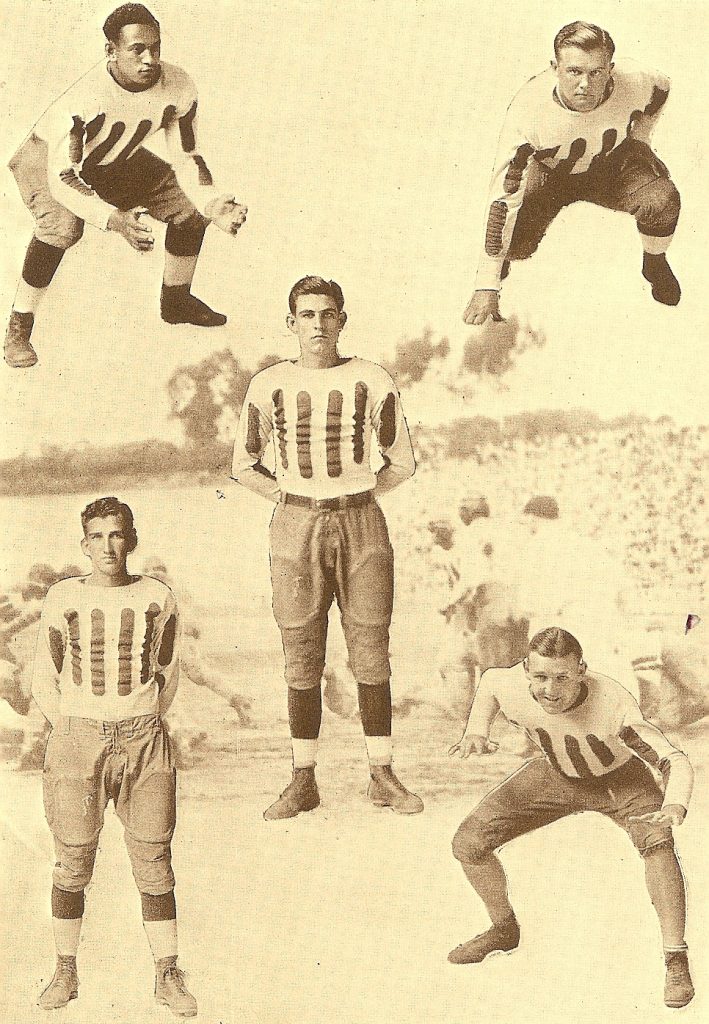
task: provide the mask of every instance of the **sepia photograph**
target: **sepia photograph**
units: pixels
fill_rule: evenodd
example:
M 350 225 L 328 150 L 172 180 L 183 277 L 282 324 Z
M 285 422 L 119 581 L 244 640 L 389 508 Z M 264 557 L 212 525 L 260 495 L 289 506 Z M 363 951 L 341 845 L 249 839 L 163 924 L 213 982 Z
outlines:
M 488 0 L 271 0 L 136 3 L 4 0 L 0 300 L 4 345 L 0 439 L 0 942 L 0 1018 L 9 1022 L 133 1023 L 193 1017 L 208 1024 L 379 1024 L 654 1022 L 707 1019 L 707 865 L 709 725 L 706 282 L 704 234 L 709 217 L 703 64 L 709 43 L 703 0 L 597 0 L 501 5 Z

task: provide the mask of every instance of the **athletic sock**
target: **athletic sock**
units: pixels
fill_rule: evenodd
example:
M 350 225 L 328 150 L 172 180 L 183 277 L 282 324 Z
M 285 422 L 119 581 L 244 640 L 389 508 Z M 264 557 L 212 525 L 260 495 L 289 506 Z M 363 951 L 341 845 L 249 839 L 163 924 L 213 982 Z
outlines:
M 167 957 L 177 956 L 177 932 L 176 909 L 174 889 L 167 893 L 156 896 L 149 894 L 141 893 L 141 903 L 144 929 L 155 961 Z
M 665 254 L 672 240 L 673 235 L 663 236 L 650 236 L 640 233 L 644 253 L 648 255 L 655 255 L 657 256 Z
M 392 751 L 391 728 L 392 721 L 391 690 L 389 682 L 381 684 L 358 683 L 358 696 L 360 713 L 370 766 L 386 766 L 392 764 Z

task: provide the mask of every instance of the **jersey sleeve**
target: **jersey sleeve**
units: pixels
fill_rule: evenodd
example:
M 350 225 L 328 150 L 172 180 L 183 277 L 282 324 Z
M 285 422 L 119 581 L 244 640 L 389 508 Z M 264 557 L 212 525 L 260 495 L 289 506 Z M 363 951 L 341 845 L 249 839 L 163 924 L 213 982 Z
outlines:
M 371 415 L 376 439 L 384 464 L 378 475 L 378 484 L 382 491 L 387 490 L 415 474 L 416 465 L 412 445 L 406 422 L 400 397 L 395 385 L 388 373 L 381 369 L 381 380 L 373 396 Z
M 156 657 L 156 669 L 155 676 L 158 687 L 158 702 L 160 714 L 165 714 L 174 700 L 179 680 L 181 628 L 181 622 L 176 600 L 172 591 L 168 589 L 164 610 L 165 618 Z
M 107 230 L 108 220 L 116 208 L 103 200 L 82 178 L 82 167 L 87 136 L 92 126 L 100 121 L 101 113 L 96 102 L 87 93 L 87 80 L 84 79 L 68 90 L 46 115 L 42 122 L 42 133 L 48 146 L 47 165 L 48 184 L 52 196 L 63 206 L 79 218 L 102 230 Z
M 664 110 L 670 91 L 670 80 L 662 73 L 655 71 L 642 72 L 642 86 L 646 102 L 643 108 L 636 111 L 633 117 L 632 126 L 632 137 L 649 144 L 654 129 Z
M 183 72 L 184 80 L 179 103 L 165 119 L 163 123 L 169 158 L 181 187 L 200 212 L 206 216 L 206 206 L 221 193 L 214 186 L 212 175 L 200 150 L 198 139 L 198 100 L 195 85 Z
M 495 673 L 488 670 L 482 674 L 477 690 L 474 697 L 465 733 L 488 737 L 492 725 L 500 709 L 500 705 L 495 692 Z
M 240 483 L 267 497 L 277 500 L 280 492 L 275 476 L 261 463 L 272 435 L 273 427 L 271 401 L 267 393 L 266 382 L 260 375 L 256 375 L 250 382 L 241 410 L 234 447 L 231 476 Z M 254 473 L 260 478 L 254 481 Z
M 530 140 L 530 132 L 525 129 L 525 104 L 515 97 L 507 112 L 500 137 L 485 214 L 485 236 L 476 279 L 476 290 L 500 290 L 502 266 L 507 254 L 519 209 L 521 205 L 531 160 L 536 149 Z
M 688 758 L 682 751 L 672 745 L 660 730 L 646 721 L 637 703 L 628 695 L 627 706 L 619 733 L 619 738 L 629 749 L 662 775 L 665 787 L 663 805 L 678 804 L 688 809 L 693 785 L 693 770 Z
M 54 725 L 60 713 L 60 678 L 67 652 L 68 635 L 66 622 L 60 611 L 59 603 L 50 589 L 45 599 L 42 609 L 36 645 L 31 688 L 31 694 L 43 715 Z

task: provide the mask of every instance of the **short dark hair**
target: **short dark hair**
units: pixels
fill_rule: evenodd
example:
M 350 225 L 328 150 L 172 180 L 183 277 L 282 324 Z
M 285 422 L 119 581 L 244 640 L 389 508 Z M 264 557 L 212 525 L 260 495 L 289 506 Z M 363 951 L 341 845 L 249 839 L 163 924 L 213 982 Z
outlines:
M 529 642 L 528 651 L 536 653 L 543 657 L 558 658 L 573 655 L 578 658 L 579 662 L 583 660 L 583 652 L 580 644 L 574 636 L 565 630 L 558 627 L 548 627 L 535 634 Z
M 103 26 L 104 35 L 110 42 L 117 43 L 122 29 L 128 25 L 141 24 L 148 25 L 156 29 L 160 34 L 160 26 L 158 21 L 150 11 L 143 5 L 139 3 L 126 3 L 115 9 L 108 17 Z
M 575 46 L 587 52 L 601 48 L 607 53 L 608 59 L 612 60 L 615 50 L 615 45 L 609 33 L 598 26 L 584 21 L 575 21 L 561 28 L 554 39 L 554 50 L 557 60 L 563 46 Z
M 81 514 L 81 523 L 85 536 L 88 522 L 95 518 L 105 518 L 111 516 L 116 516 L 122 519 L 128 543 L 128 553 L 132 552 L 137 547 L 138 539 L 132 511 L 128 505 L 120 501 L 115 497 L 111 496 L 97 499 L 85 507 Z
M 298 281 L 292 288 L 289 295 L 289 306 L 291 314 L 295 315 L 297 299 L 302 295 L 311 294 L 321 294 L 329 296 L 335 303 L 338 312 L 342 312 L 344 305 L 344 296 L 339 284 L 332 280 L 328 281 L 321 277 L 315 276 L 306 276 Z

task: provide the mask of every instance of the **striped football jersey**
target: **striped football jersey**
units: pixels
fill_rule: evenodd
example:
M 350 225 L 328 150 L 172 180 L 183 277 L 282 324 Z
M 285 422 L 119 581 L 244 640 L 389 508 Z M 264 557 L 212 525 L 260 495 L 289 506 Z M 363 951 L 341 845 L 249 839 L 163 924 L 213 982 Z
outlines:
M 270 442 L 275 462 L 274 490 L 318 498 L 327 498 L 372 490 L 378 480 L 369 460 L 373 432 L 386 467 L 406 477 L 414 472 L 413 452 L 398 393 L 390 375 L 378 364 L 358 358 L 350 358 L 331 368 L 320 369 L 304 368 L 292 361 L 284 361 L 263 370 L 251 380 L 241 412 L 234 450 L 232 476 L 236 479 L 248 469 L 265 472 L 262 462 Z
M 103 230 L 115 208 L 99 197 L 84 178 L 93 166 L 111 166 L 119 173 L 123 164 L 145 140 L 160 130 L 165 132 L 169 159 L 184 191 L 202 213 L 209 202 L 219 194 L 197 144 L 197 93 L 191 78 L 179 67 L 162 62 L 160 80 L 149 89 L 133 92 L 119 86 L 102 61 L 71 87 L 49 107 L 34 127 L 34 135 L 48 143 L 48 183 L 54 198 L 78 217 Z
M 565 712 L 553 716 L 542 708 L 531 693 L 523 664 L 507 669 L 490 669 L 483 674 L 471 711 L 467 732 L 486 736 L 499 710 L 511 724 L 523 730 L 540 749 L 552 767 L 569 777 L 586 779 L 605 775 L 637 756 L 662 774 L 665 786 L 664 804 L 680 804 L 686 808 L 691 794 L 693 772 L 686 755 L 671 744 L 661 731 L 646 721 L 637 703 L 629 692 L 612 678 L 590 671 L 583 677 L 582 691 L 576 704 Z
M 173 592 L 162 582 L 146 576 L 134 576 L 128 585 L 116 587 L 91 586 L 89 577 L 73 577 L 58 582 L 49 589 L 42 609 L 32 685 L 33 695 L 42 710 L 53 704 L 60 715 L 111 721 L 158 713 L 158 698 L 163 691 L 175 692 L 179 667 L 178 646 L 178 611 Z
M 631 62 L 614 68 L 612 93 L 597 107 L 589 112 L 575 111 L 562 106 L 555 95 L 556 75 L 551 68 L 528 81 L 517 94 L 508 109 L 500 138 L 485 217 L 485 241 L 479 264 L 476 289 L 499 289 L 502 265 L 509 247 L 532 161 L 561 174 L 576 174 L 587 171 L 629 137 L 648 143 L 669 94 L 670 81 L 658 72 L 642 70 Z

